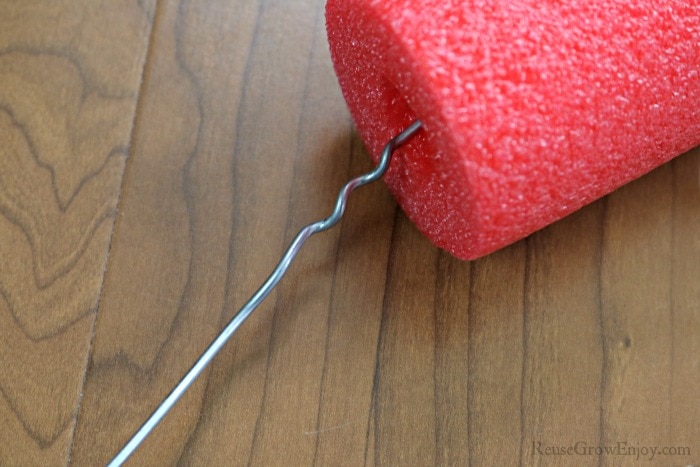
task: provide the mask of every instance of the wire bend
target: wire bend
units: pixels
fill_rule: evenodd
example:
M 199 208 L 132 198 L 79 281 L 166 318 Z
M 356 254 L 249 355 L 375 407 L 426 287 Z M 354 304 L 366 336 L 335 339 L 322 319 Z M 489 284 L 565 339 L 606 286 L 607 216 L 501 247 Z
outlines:
M 267 279 L 249 300 L 229 322 L 197 360 L 191 368 L 126 444 L 109 463 L 108 467 L 121 466 L 134 452 L 199 376 L 234 333 L 268 295 L 285 274 L 290 264 L 308 238 L 315 234 L 329 229 L 337 224 L 343 216 L 349 195 L 355 189 L 379 179 L 387 172 L 393 151 L 403 144 L 421 128 L 422 124 L 418 119 L 386 144 L 383 150 L 378 164 L 372 171 L 353 179 L 346 183 L 340 191 L 333 212 L 327 218 L 308 225 L 300 230 L 284 254 L 276 267 Z

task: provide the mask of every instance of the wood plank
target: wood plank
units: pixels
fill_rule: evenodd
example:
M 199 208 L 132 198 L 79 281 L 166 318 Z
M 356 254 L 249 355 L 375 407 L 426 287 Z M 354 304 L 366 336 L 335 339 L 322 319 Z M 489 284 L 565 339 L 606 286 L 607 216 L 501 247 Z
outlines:
M 317 421 L 314 427 L 304 433 L 316 439 L 314 465 L 359 465 L 365 462 L 366 457 L 373 454 L 371 443 L 374 437 L 367 432 L 374 417 L 372 401 L 377 348 L 381 323 L 391 239 L 396 209 L 383 186 L 370 186 L 354 194 L 341 228 L 328 321 Z M 358 140 L 354 140 L 351 173 L 356 175 L 369 169 L 368 159 Z
M 700 385 L 697 378 L 700 373 L 700 340 L 697 335 L 700 328 L 700 256 L 700 170 L 700 150 L 696 150 L 673 161 L 672 166 L 673 173 L 672 177 L 673 191 L 671 283 L 670 287 L 671 335 L 672 345 L 670 359 L 671 367 L 669 399 L 670 409 L 670 436 L 673 446 L 689 446 L 694 454 L 691 459 L 697 464 L 700 450 L 700 426 L 697 422 L 700 393 Z
M 526 242 L 522 241 L 511 247 L 472 263 L 469 303 L 468 369 L 460 374 L 466 374 L 469 382 L 468 391 L 468 408 L 464 411 L 468 421 L 468 446 L 465 454 L 472 465 L 509 465 L 520 456 L 524 412 L 522 408 L 524 348 L 525 338 L 523 334 L 527 256 Z M 455 326 L 450 320 L 445 326 Z M 464 298 L 456 303 L 464 303 Z M 447 281 L 455 280 L 448 276 Z
M 404 216 L 400 216 L 395 229 L 393 245 L 387 278 L 387 291 L 379 340 L 373 402 L 374 446 L 374 462 L 380 464 L 394 463 L 428 465 L 436 459 L 436 418 L 434 371 L 435 363 L 435 330 L 434 313 L 429 313 L 435 309 L 436 285 L 435 277 L 437 270 L 438 252 L 409 223 Z
M 95 313 L 102 284 L 124 165 L 128 148 L 150 28 L 149 14 L 154 2 L 114 2 L 70 1 L 42 2 L 0 2 L 0 259 L 0 447 L 0 465 L 66 465 L 92 336 Z
M 698 185 L 698 152 L 694 151 L 653 172 L 642 180 L 628 185 L 610 196 L 604 246 L 605 252 L 602 281 L 603 292 L 604 370 L 603 402 L 601 419 L 602 439 L 606 444 L 627 443 L 631 446 L 662 446 L 690 448 L 696 463 L 700 447 L 697 424 L 690 422 L 688 416 L 696 417 L 698 412 L 697 371 L 700 364 L 697 353 L 700 306 L 697 284 L 700 232 L 697 228 L 700 196 Z
M 599 439 L 601 370 L 602 364 L 599 285 L 601 248 L 601 219 L 605 212 L 605 200 L 585 208 L 528 239 L 528 259 L 526 264 L 523 339 L 523 364 L 521 380 L 520 439 L 520 461 L 537 465 L 547 465 L 552 461 L 540 455 L 541 446 L 573 446 L 582 441 L 596 446 Z M 578 465 L 597 465 L 601 460 L 595 456 L 586 456 L 572 461 Z

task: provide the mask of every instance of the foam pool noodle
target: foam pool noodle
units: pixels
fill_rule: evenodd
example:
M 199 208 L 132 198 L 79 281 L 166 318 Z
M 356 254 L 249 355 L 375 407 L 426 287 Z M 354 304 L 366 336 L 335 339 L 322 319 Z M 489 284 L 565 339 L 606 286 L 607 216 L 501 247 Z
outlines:
M 700 144 L 700 5 L 694 0 L 328 0 L 326 10 L 328 40 L 338 80 L 358 130 L 375 159 L 385 143 L 415 119 L 423 121 L 424 131 L 396 153 L 385 180 L 406 214 L 432 242 L 461 258 L 474 259 L 510 244 L 559 219 L 684 152 Z

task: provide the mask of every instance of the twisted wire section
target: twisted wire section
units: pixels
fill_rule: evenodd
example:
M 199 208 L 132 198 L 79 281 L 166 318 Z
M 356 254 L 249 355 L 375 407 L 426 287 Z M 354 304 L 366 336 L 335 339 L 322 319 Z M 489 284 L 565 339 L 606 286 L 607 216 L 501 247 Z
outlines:
M 292 261 L 308 238 L 317 233 L 330 229 L 342 219 L 350 193 L 356 189 L 379 179 L 387 172 L 393 152 L 415 134 L 423 125 L 417 120 L 386 144 L 383 150 L 378 164 L 372 171 L 353 179 L 346 183 L 340 191 L 333 212 L 327 218 L 308 225 L 300 230 L 284 254 L 276 267 L 267 279 L 249 300 L 229 322 L 198 359 L 191 368 L 122 449 L 107 466 L 111 467 L 121 466 L 133 453 L 176 403 L 213 359 L 234 333 L 268 295 L 286 273 Z

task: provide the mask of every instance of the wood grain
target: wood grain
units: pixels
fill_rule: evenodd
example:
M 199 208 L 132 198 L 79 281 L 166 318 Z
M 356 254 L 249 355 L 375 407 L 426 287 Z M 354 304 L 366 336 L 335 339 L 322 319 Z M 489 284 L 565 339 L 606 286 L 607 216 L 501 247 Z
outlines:
M 127 154 L 149 31 L 148 2 L 118 2 L 60 1 L 52 2 L 0 2 L 0 259 L 0 362 L 0 465 L 61 465 L 67 462 L 88 356 L 125 160 Z
M 343 181 L 370 168 L 369 159 L 352 126 L 328 57 L 322 1 L 168 0 L 144 4 L 107 0 L 100 2 L 0 3 L 0 362 L 0 465 L 103 465 L 135 431 L 238 308 L 263 281 L 300 227 L 327 214 Z M 635 465 L 650 457 L 631 451 L 645 446 L 688 448 L 690 453 L 655 454 L 654 465 L 700 464 L 700 152 L 696 149 L 521 242 L 477 261 L 463 263 L 434 248 L 403 215 L 381 183 L 354 192 L 342 225 L 308 241 L 289 273 L 131 460 L 132 465 Z M 585 455 L 553 455 L 547 448 L 591 448 Z M 598 454 L 595 448 L 622 446 L 634 455 Z

